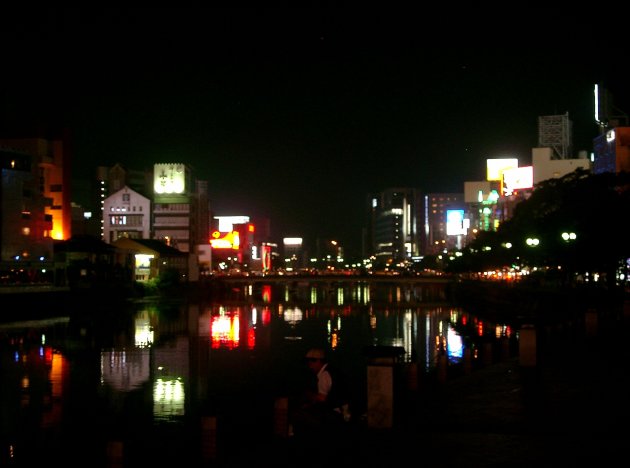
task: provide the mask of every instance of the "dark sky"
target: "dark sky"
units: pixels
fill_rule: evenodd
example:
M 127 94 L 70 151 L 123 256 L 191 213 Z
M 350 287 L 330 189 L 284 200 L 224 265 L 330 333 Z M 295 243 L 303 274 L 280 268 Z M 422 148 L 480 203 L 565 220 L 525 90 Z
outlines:
M 194 167 L 198 179 L 208 180 L 212 206 L 217 213 L 269 217 L 274 235 L 339 238 L 351 251 L 359 248 L 367 194 L 390 187 L 417 187 L 426 192 L 463 192 L 463 181 L 483 179 L 487 158 L 517 157 L 522 165 L 531 163 L 531 148 L 537 145 L 537 116 L 568 113 L 574 124 L 575 149 L 589 150 L 597 129 L 592 122 L 594 82 L 608 86 L 619 106 L 628 113 L 628 75 L 621 72 L 629 54 L 620 19 L 542 10 L 501 15 L 495 11 L 444 11 L 439 14 L 415 10 L 263 9 L 46 9 L 31 11 L 1 8 L 0 123 L 5 131 L 24 122 L 68 129 L 72 135 L 75 178 L 93 177 L 95 166 L 119 163 L 135 169 L 151 168 L 154 162 L 184 162 Z

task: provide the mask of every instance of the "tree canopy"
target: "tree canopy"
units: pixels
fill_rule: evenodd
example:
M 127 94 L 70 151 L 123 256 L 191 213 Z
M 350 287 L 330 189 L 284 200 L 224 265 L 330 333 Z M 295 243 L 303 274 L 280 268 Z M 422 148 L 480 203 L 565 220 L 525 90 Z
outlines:
M 467 272 L 509 267 L 534 267 L 561 274 L 565 281 L 570 281 L 577 275 L 603 275 L 610 285 L 616 280 L 618 270 L 627 271 L 627 260 L 630 256 L 630 243 L 625 228 L 626 219 L 630 211 L 630 172 L 593 174 L 583 169 L 576 170 L 560 178 L 549 179 L 537 184 L 529 197 L 516 205 L 512 217 L 500 224 L 496 231 L 483 231 L 464 249 L 463 254 L 448 263 L 446 270 L 452 272 Z

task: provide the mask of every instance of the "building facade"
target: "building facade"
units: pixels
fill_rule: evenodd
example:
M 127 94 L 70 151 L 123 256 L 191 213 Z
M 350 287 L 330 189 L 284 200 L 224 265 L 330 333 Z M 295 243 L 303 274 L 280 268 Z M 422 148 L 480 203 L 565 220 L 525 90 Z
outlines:
M 612 172 L 617 173 L 623 171 L 630 172 L 630 127 L 618 127 L 609 129 L 594 139 L 593 173 L 597 174 L 607 172 Z
M 183 252 L 194 252 L 197 244 L 207 244 L 210 230 L 209 221 L 209 206 L 207 190 L 207 184 L 195 180 L 190 167 L 181 163 L 158 163 L 154 165 L 153 182 L 153 229 L 152 238 L 159 240 Z
M 134 239 L 149 239 L 151 232 L 151 203 L 149 199 L 128 187 L 124 187 L 104 200 L 103 221 L 103 240 L 110 244 L 120 238 L 124 237 Z
M 2 223 L 0 231 L 1 260 L 4 264 L 19 267 L 32 261 L 51 260 L 53 256 L 53 240 L 52 236 L 53 220 L 52 215 L 47 213 L 47 199 L 39 189 L 39 182 L 32 168 L 34 156 L 9 150 L 0 150 L 0 167 L 2 172 L 0 180 L 0 210 L 2 214 Z
M 37 195 L 45 200 L 45 212 L 52 220 L 52 228 L 48 234 L 55 240 L 65 240 L 71 238 L 71 202 L 70 198 L 71 182 L 71 171 L 68 154 L 63 138 L 52 139 L 38 138 L 24 138 L 20 139 L 0 139 L 0 149 L 31 156 L 30 169 L 36 185 L 35 188 Z
M 423 228 L 423 200 L 419 189 L 413 188 L 391 188 L 372 195 L 369 200 L 370 219 L 369 235 L 373 262 L 376 269 L 400 266 L 420 256 L 424 247 Z
M 424 227 L 426 238 L 426 247 L 424 253 L 427 255 L 438 255 L 446 251 L 462 248 L 466 235 L 464 223 L 466 208 L 464 201 L 464 193 L 429 193 L 425 195 L 425 203 L 426 208 L 424 222 Z

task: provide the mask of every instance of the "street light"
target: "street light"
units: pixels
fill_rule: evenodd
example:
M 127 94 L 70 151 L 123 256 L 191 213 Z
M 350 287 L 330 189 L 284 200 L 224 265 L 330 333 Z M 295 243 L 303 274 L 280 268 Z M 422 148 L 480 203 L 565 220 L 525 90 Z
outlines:
M 527 238 L 526 240 L 526 244 L 531 247 L 534 247 L 539 245 L 540 241 L 538 238 Z
M 561 235 L 562 239 L 567 242 L 571 241 L 576 239 L 576 234 L 573 232 L 563 232 Z

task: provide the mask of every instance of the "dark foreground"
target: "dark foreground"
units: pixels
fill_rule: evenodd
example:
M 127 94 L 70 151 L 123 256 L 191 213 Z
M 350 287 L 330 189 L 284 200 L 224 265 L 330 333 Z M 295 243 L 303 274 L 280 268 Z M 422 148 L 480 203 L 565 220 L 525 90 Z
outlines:
M 517 357 L 512 357 L 473 372 L 451 379 L 420 383 L 417 390 L 405 390 L 395 407 L 396 414 L 395 425 L 390 429 L 370 429 L 362 422 L 350 423 L 340 436 L 315 438 L 277 437 L 250 450 L 230 451 L 230 456 L 203 461 L 202 466 L 238 467 L 244 466 L 305 467 L 358 466 L 395 466 L 400 463 L 416 466 L 462 467 L 517 466 L 572 466 L 583 465 L 602 466 L 626 460 L 630 428 L 630 349 L 628 345 L 630 326 L 630 302 L 623 309 L 607 315 L 590 316 L 572 323 L 561 323 L 538 332 L 535 365 L 525 364 Z
M 508 353 L 504 358 L 472 371 L 423 376 L 410 386 L 410 378 L 398 378 L 392 428 L 372 429 L 360 414 L 337 433 L 328 430 L 319 437 L 285 437 L 265 424 L 258 437 L 252 438 L 249 430 L 218 426 L 216 444 L 208 444 L 208 439 L 198 440 L 196 435 L 171 433 L 173 441 L 184 440 L 185 444 L 155 445 L 150 435 L 135 430 L 131 421 L 129 430 L 137 439 L 132 446 L 110 448 L 104 461 L 105 447 L 93 447 L 94 434 L 82 434 L 72 445 L 63 437 L 47 432 L 47 439 L 34 445 L 47 448 L 37 453 L 28 453 L 20 464 L 3 452 L 0 465 L 35 466 L 54 461 L 68 466 L 75 465 L 79 456 L 88 466 L 113 468 L 130 466 L 235 467 L 386 467 L 399 465 L 452 467 L 541 466 L 574 466 L 585 464 L 603 466 L 625 460 L 630 432 L 630 401 L 628 397 L 630 385 L 630 301 L 621 307 L 574 313 L 553 321 L 539 320 L 536 326 L 535 362 Z M 255 416 L 244 415 L 243 425 L 250 425 Z M 168 447 L 187 447 L 179 452 Z

